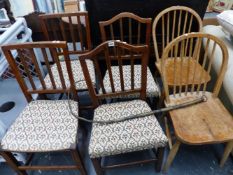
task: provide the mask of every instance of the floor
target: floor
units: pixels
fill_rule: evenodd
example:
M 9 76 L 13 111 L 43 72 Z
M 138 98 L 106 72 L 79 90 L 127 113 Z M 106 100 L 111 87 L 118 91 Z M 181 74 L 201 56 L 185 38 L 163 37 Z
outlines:
M 232 157 L 228 159 L 224 167 L 220 168 L 218 164 L 223 151 L 224 145 L 217 145 L 195 146 L 190 146 L 182 145 L 172 165 L 167 173 L 155 173 L 153 164 L 140 165 L 126 168 L 114 169 L 106 171 L 105 175 L 127 175 L 131 174 L 136 175 L 152 175 L 156 174 L 161 175 L 216 175 L 233 175 L 233 161 Z M 7 101 L 14 101 L 16 105 L 11 111 L 3 113 L 0 112 L 0 120 L 4 123 L 6 128 L 11 124 L 26 104 L 24 97 L 20 89 L 15 80 L 11 79 L 12 80 L 0 80 L 0 106 Z M 37 154 L 33 160 L 34 163 L 49 164 L 58 164 L 64 163 L 71 164 L 70 156 L 66 153 L 67 154 L 61 154 L 56 153 L 56 154 Z M 85 166 L 89 175 L 94 175 L 95 173 L 87 152 L 89 136 L 83 142 L 80 138 L 79 145 L 80 150 L 82 156 L 84 160 Z M 80 173 L 77 171 L 34 171 L 29 173 L 29 175 L 53 175 L 57 174 L 68 175 L 77 175 Z M 135 155 L 131 154 L 117 157 L 116 159 L 106 160 L 110 163 L 117 161 L 124 161 L 130 159 L 140 158 L 148 155 L 148 152 L 143 152 Z M 15 174 L 6 163 L 0 163 L 0 175 L 13 175 Z M 92 125 L 85 124 L 86 129 L 90 129 Z M 168 151 L 166 150 L 165 159 Z

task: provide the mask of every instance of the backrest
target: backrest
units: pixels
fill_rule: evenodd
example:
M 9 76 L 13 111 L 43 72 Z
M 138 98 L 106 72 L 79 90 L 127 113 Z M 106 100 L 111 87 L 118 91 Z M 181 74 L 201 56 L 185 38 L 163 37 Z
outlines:
M 217 97 L 219 93 L 225 73 L 227 69 L 228 57 L 228 52 L 226 47 L 223 41 L 212 35 L 203 33 L 191 33 L 189 34 L 185 34 L 175 39 L 170 43 L 166 47 L 163 53 L 161 62 L 162 66 L 162 76 L 164 87 L 166 99 L 168 103 L 172 93 L 174 98 L 179 98 L 182 96 L 186 96 L 190 95 L 200 96 L 204 95 L 208 91 L 213 92 L 213 97 Z M 220 69 L 213 69 L 215 64 L 219 64 Z M 219 52 L 220 57 L 214 57 L 215 52 Z M 172 51 L 174 54 L 173 58 L 169 57 Z M 167 75 L 171 75 L 172 71 L 173 73 L 172 79 Z M 169 88 L 169 87 L 173 81 L 173 88 Z M 216 79 L 212 76 L 217 72 Z
M 58 40 L 63 41 L 67 41 L 69 52 L 71 54 L 78 54 L 86 52 L 90 50 L 91 48 L 90 28 L 89 24 L 88 13 L 86 12 L 76 12 L 74 13 L 67 13 L 47 14 L 41 15 L 39 16 L 42 29 L 46 39 L 49 41 Z
M 141 99 L 145 100 L 146 96 L 146 87 L 147 81 L 146 77 L 148 56 L 148 48 L 146 45 L 142 46 L 135 46 L 124 43 L 124 42 L 112 40 L 113 41 L 107 41 L 103 43 L 98 46 L 93 50 L 87 53 L 80 56 L 80 60 L 83 71 L 90 95 L 92 99 L 94 107 L 96 107 L 101 104 L 102 99 L 118 97 L 122 95 L 139 94 Z M 90 58 L 93 62 L 96 73 L 97 79 L 97 83 L 95 87 L 91 81 L 90 75 L 87 67 L 86 60 Z M 140 74 L 141 78 L 139 79 L 140 85 L 136 86 L 135 80 L 136 78 L 135 74 Z M 114 49 L 116 51 L 114 56 L 108 54 Z M 106 71 L 102 72 L 100 66 L 106 67 Z M 136 73 L 136 65 L 141 66 L 140 68 Z M 95 90 L 96 87 L 100 89 L 97 93 Z M 130 56 L 125 57 L 125 53 Z M 139 56 L 136 57 L 135 55 L 141 55 Z M 127 74 L 126 68 L 128 72 Z
M 42 94 L 67 93 L 71 88 L 71 93 L 76 94 L 74 83 L 73 75 L 71 69 L 70 61 L 68 53 L 67 48 L 66 42 L 60 42 L 38 42 L 18 44 L 14 44 L 2 46 L 2 49 L 11 68 L 28 102 L 33 101 L 33 94 L 44 95 Z M 63 52 L 63 57 L 65 61 L 59 61 L 59 52 Z M 51 72 L 56 67 L 58 74 L 55 80 L 55 75 Z M 44 80 L 47 73 L 48 79 L 48 83 Z M 65 75 L 62 69 L 66 69 L 68 73 Z M 68 86 L 66 81 L 64 80 L 68 78 L 70 80 Z M 53 62 L 53 65 L 50 64 L 49 58 L 51 58 Z M 40 64 L 43 60 L 44 65 Z M 58 80 L 61 83 L 57 83 Z M 60 86 L 57 85 L 60 84 Z
M 165 47 L 171 41 L 175 38 L 185 33 L 195 32 L 199 32 L 202 28 L 202 21 L 199 15 L 192 9 L 188 7 L 182 6 L 172 6 L 160 12 L 155 18 L 153 22 L 152 31 L 153 40 L 156 59 L 157 62 L 161 57 Z
M 139 45 L 149 45 L 150 41 L 151 31 L 151 18 L 142 18 L 132 13 L 127 12 L 123 12 L 115 16 L 109 20 L 107 21 L 103 21 L 99 22 L 100 30 L 101 34 L 102 42 L 109 40 L 119 40 L 124 41 L 130 44 Z

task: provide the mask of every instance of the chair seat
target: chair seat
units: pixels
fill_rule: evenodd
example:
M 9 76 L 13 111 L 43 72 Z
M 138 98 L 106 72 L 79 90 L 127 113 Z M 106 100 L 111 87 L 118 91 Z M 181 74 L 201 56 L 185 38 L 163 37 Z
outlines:
M 146 88 L 147 97 L 156 97 L 160 96 L 160 89 L 159 87 L 155 81 L 149 68 L 147 68 L 147 90 Z M 125 90 L 130 90 L 131 88 L 131 66 L 129 65 L 125 65 L 124 67 L 123 65 L 123 70 L 124 86 Z M 120 77 L 119 66 L 112 66 L 111 68 L 113 76 L 115 91 L 121 91 L 121 82 Z M 134 88 L 140 88 L 141 86 L 141 65 L 134 65 Z M 112 92 L 109 75 L 108 70 L 107 70 L 103 81 L 106 93 Z M 131 98 L 135 98 L 139 97 L 139 94 L 131 94 L 129 95 L 123 96 L 126 97 Z
M 38 101 L 33 101 L 28 104 L 15 121 L 11 126 L 3 138 L 1 142 L 1 149 L 8 150 L 18 152 L 41 152 L 62 150 L 74 148 L 72 147 L 76 144 L 76 140 L 78 125 L 78 120 L 73 116 L 71 114 L 68 107 L 68 100 L 59 100 L 55 101 L 45 100 L 36 100 Z M 71 101 L 71 106 L 74 113 L 78 114 L 78 106 L 77 102 Z
M 100 157 L 124 153 L 148 149 L 160 147 L 164 147 L 167 143 L 167 139 L 155 116 L 151 115 L 143 118 L 139 118 L 116 123 L 106 124 L 102 124 L 94 123 L 92 127 L 90 142 L 89 147 L 89 153 L 91 158 L 95 158 Z M 148 105 L 145 101 L 139 100 L 132 100 L 134 101 L 121 102 L 109 104 L 102 105 L 95 109 L 94 116 L 94 120 L 101 120 L 108 121 L 110 120 L 124 118 L 130 115 L 140 114 L 141 113 L 151 111 L 150 107 Z
M 195 60 L 192 58 L 183 57 L 183 61 L 181 58 L 176 58 L 176 70 L 174 70 L 174 58 L 169 58 L 166 60 L 166 64 L 165 67 L 167 84 L 170 85 L 175 85 L 179 86 L 181 81 L 182 86 L 183 85 L 190 84 L 197 84 L 202 83 L 209 82 L 211 78 L 209 74 L 205 71 L 199 63 L 197 64 L 196 60 Z M 155 64 L 161 75 L 161 60 L 160 60 L 155 63 Z M 194 74 L 197 76 L 193 77 L 193 75 Z M 182 65 L 181 63 L 182 60 Z
M 81 66 L 80 61 L 78 60 L 75 60 L 71 61 L 71 63 L 72 71 L 74 79 L 74 80 L 76 83 L 76 89 L 81 90 L 86 90 L 87 88 L 87 87 Z M 59 88 L 63 87 L 62 86 L 60 79 L 58 70 L 56 65 L 54 65 L 51 67 L 51 71 L 54 77 L 56 87 Z M 61 69 L 62 69 L 65 82 L 66 86 L 69 87 L 70 85 L 69 77 L 67 71 L 66 65 L 64 61 L 61 61 Z M 95 75 L 93 62 L 91 60 L 87 60 L 87 65 L 93 84 L 95 84 Z M 52 88 L 52 84 L 50 79 L 49 74 L 47 74 L 44 79 L 46 87 L 48 88 Z M 84 81 L 79 81 L 82 80 Z
M 192 106 L 176 110 L 170 112 L 171 119 L 173 124 L 176 136 L 178 138 L 182 141 L 188 144 L 206 144 L 226 142 L 233 139 L 233 117 L 226 109 L 218 98 L 212 97 L 212 93 L 206 91 L 205 95 L 207 96 L 207 102 L 200 103 Z M 171 101 L 170 105 L 180 104 L 181 103 L 192 100 L 198 97 L 190 94 L 186 96 L 182 95 L 177 101 L 171 94 Z M 199 96 L 201 96 L 201 91 Z

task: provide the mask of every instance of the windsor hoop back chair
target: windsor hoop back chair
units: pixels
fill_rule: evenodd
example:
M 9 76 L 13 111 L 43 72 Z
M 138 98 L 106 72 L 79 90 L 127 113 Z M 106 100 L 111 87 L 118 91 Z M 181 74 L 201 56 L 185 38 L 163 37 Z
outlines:
M 188 7 L 182 6 L 173 6 L 164 10 L 158 14 L 155 18 L 153 22 L 152 29 L 152 33 L 154 46 L 154 50 L 156 59 L 156 66 L 160 73 L 161 71 L 161 57 L 166 46 L 166 45 L 177 37 L 181 35 L 186 33 L 197 32 L 201 31 L 202 27 L 202 21 L 199 15 L 192 9 Z M 173 57 L 174 53 L 172 51 L 169 56 Z
M 164 170 L 167 171 L 177 152 L 181 143 L 191 145 L 197 145 L 221 143 L 227 143 L 220 165 L 223 166 L 233 147 L 233 120 L 232 116 L 223 105 L 219 99 L 218 96 L 227 67 L 228 59 L 228 54 L 227 49 L 223 42 L 214 36 L 209 34 L 199 33 L 192 33 L 188 34 L 185 34 L 175 39 L 165 47 L 162 57 L 161 66 L 162 76 L 165 94 L 165 106 L 175 105 L 201 97 L 205 95 L 208 101 L 181 109 L 170 111 L 169 113 L 175 133 L 176 141 L 172 147 L 167 160 Z M 220 71 L 218 70 L 216 79 L 213 75 L 213 62 L 219 61 L 221 65 Z M 222 57 L 218 58 L 218 60 L 214 59 L 213 55 L 217 47 L 222 53 Z M 169 56 L 170 52 L 175 52 L 179 53 L 175 57 L 171 58 Z M 198 45 L 193 49 L 192 44 L 195 41 Z M 175 72 L 171 79 L 169 71 Z M 206 42 L 206 46 L 202 47 L 204 42 Z M 190 48 L 186 52 L 186 47 Z M 199 51 L 203 49 L 202 53 Z

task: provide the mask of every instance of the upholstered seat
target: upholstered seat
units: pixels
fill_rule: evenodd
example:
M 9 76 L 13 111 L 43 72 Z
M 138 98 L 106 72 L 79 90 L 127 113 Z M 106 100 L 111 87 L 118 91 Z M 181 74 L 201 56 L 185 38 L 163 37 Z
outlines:
M 160 95 L 160 91 L 159 87 L 155 81 L 149 68 L 147 68 L 147 90 L 146 88 L 147 97 L 157 97 Z M 129 65 L 124 65 L 123 68 L 124 86 L 125 90 L 130 90 L 131 88 L 131 66 Z M 121 91 L 121 84 L 119 68 L 118 66 L 112 66 L 111 69 L 113 76 L 113 80 L 116 93 L 117 91 Z M 134 88 L 140 88 L 141 86 L 141 65 L 134 65 Z M 108 93 L 112 92 L 109 75 L 108 70 L 107 70 L 103 82 L 104 80 L 104 86 L 107 93 Z M 139 97 L 139 94 L 130 94 L 125 97 L 135 97 L 135 98 Z
M 72 71 L 76 87 L 76 89 L 81 90 L 86 90 L 87 88 L 87 86 L 85 80 L 79 60 L 72 60 L 71 63 Z M 58 69 L 56 65 L 54 65 L 51 67 L 51 71 L 54 77 L 55 81 L 55 85 L 59 88 L 63 87 L 62 86 L 59 75 L 59 73 Z M 61 61 L 61 68 L 63 72 L 64 80 L 65 78 L 65 83 L 67 87 L 70 87 L 70 83 L 69 78 L 66 67 L 65 62 Z M 95 75 L 93 62 L 90 60 L 86 60 L 88 68 L 93 84 L 95 84 Z M 47 88 L 51 88 L 52 86 L 51 80 L 50 79 L 49 74 L 47 74 L 44 80 Z M 84 81 L 79 81 L 82 80 Z
M 108 124 L 102 124 L 94 123 L 92 128 L 89 149 L 90 158 L 94 158 L 118 154 L 154 148 L 163 147 L 167 144 L 167 139 L 155 116 L 153 115 L 147 117 L 129 120 L 123 122 Z M 94 115 L 94 120 L 102 120 L 107 121 L 115 119 L 124 118 L 130 115 L 140 114 L 141 113 L 151 111 L 150 107 L 148 105 L 145 101 L 139 100 L 132 100 L 134 101 L 121 102 L 109 104 L 102 105 L 96 108 Z
M 76 145 L 76 140 L 78 125 L 78 121 L 69 111 L 68 105 L 68 101 L 66 100 L 48 101 L 50 100 L 37 100 L 29 103 L 16 120 L 11 126 L 3 138 L 1 142 L 1 148 L 5 150 L 9 150 L 19 152 L 38 152 L 53 151 L 69 149 L 74 145 Z M 78 106 L 77 102 L 71 101 L 72 111 L 78 114 Z

